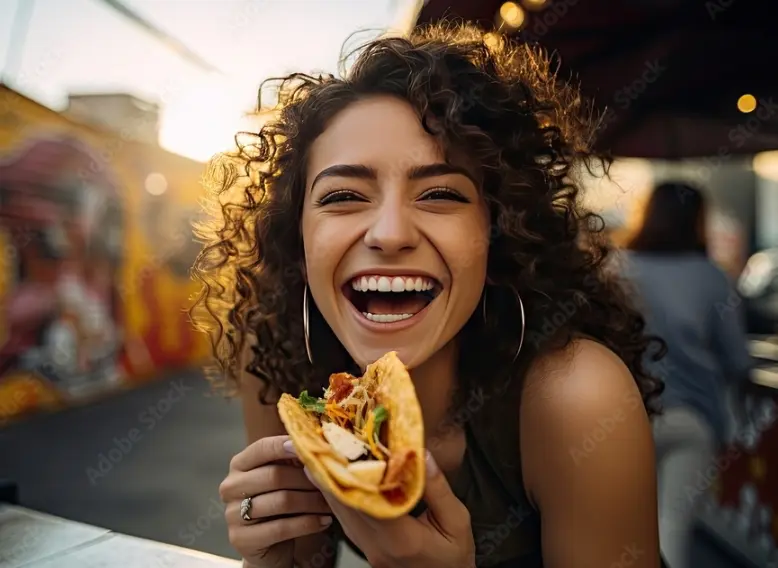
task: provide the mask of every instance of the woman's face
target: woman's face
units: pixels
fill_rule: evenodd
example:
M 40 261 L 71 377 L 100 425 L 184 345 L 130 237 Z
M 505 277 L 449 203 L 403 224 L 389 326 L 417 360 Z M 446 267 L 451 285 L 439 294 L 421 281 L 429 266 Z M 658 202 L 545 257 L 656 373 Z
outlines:
M 307 169 L 306 193 L 302 221 L 307 281 L 316 306 L 347 351 L 362 368 L 393 349 L 409 368 L 418 367 L 454 338 L 478 306 L 485 280 L 488 251 L 488 215 L 472 171 L 463 164 L 446 163 L 436 139 L 426 133 L 411 106 L 397 98 L 373 97 L 353 104 L 337 115 L 311 147 Z M 315 360 L 316 338 L 310 342 Z

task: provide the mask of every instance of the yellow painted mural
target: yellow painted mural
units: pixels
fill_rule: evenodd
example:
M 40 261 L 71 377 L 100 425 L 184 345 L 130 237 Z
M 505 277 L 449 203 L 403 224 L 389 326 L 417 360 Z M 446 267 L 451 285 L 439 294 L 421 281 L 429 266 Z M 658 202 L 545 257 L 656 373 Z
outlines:
M 191 223 L 198 216 L 203 164 L 116 134 L 75 122 L 0 85 L 0 420 L 37 409 L 60 406 L 149 379 L 168 369 L 201 364 L 210 353 L 204 337 L 192 329 L 185 312 L 190 296 L 198 289 L 187 272 L 198 250 L 191 233 Z

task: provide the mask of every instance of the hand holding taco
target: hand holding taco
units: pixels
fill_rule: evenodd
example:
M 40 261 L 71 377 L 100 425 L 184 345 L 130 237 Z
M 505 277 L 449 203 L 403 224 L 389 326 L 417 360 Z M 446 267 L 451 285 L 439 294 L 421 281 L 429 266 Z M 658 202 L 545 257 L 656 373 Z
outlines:
M 297 399 L 285 393 L 278 403 L 279 414 L 300 458 L 321 486 L 346 505 L 380 519 L 396 518 L 406 514 L 416 505 L 424 491 L 424 434 L 421 410 L 410 376 L 395 352 L 390 352 L 368 367 L 363 377 L 358 378 L 345 373 L 334 374 L 321 398 L 312 397 L 304 390 Z

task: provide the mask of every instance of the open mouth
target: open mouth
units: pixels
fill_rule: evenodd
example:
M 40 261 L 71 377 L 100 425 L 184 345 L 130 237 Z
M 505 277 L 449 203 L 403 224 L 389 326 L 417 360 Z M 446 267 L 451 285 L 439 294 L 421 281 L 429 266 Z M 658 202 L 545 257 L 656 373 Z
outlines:
M 432 278 L 424 276 L 397 276 L 363 275 L 354 278 L 345 284 L 343 288 L 344 295 L 365 318 L 371 321 L 379 323 L 392 323 L 410 319 L 425 309 L 438 295 L 442 289 L 441 284 Z

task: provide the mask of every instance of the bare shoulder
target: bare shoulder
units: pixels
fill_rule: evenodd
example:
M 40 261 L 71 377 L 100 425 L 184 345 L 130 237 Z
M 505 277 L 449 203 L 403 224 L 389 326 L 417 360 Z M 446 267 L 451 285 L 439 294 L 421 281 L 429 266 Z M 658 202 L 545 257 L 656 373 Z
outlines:
M 655 568 L 658 564 L 658 541 L 655 462 L 650 423 L 634 378 L 619 357 L 605 346 L 589 340 L 577 340 L 564 351 L 538 359 L 528 375 L 520 412 L 522 465 L 526 492 L 541 514 L 544 561 L 550 566 L 579 567 L 612 565 L 615 559 L 627 559 L 634 568 Z
M 619 357 L 604 345 L 588 339 L 577 339 L 564 350 L 541 357 L 532 366 L 527 376 L 520 410 L 521 432 L 521 452 L 528 485 L 534 484 L 535 479 L 546 479 L 546 467 L 550 458 L 562 469 L 576 466 L 576 476 L 582 473 L 578 466 L 585 460 L 597 453 L 601 464 L 610 447 L 616 452 L 621 444 L 630 445 L 635 452 L 651 443 L 649 422 L 638 387 L 630 371 Z M 637 439 L 643 442 L 635 447 Z
M 599 414 L 615 403 L 626 403 L 631 406 L 642 407 L 642 399 L 633 376 L 622 360 L 612 351 L 600 343 L 587 339 L 577 339 L 564 349 L 538 358 L 530 368 L 524 386 L 522 410 L 534 420 L 544 417 L 553 418 L 556 413 L 564 413 L 569 420 L 579 416 L 584 419 L 588 413 Z

